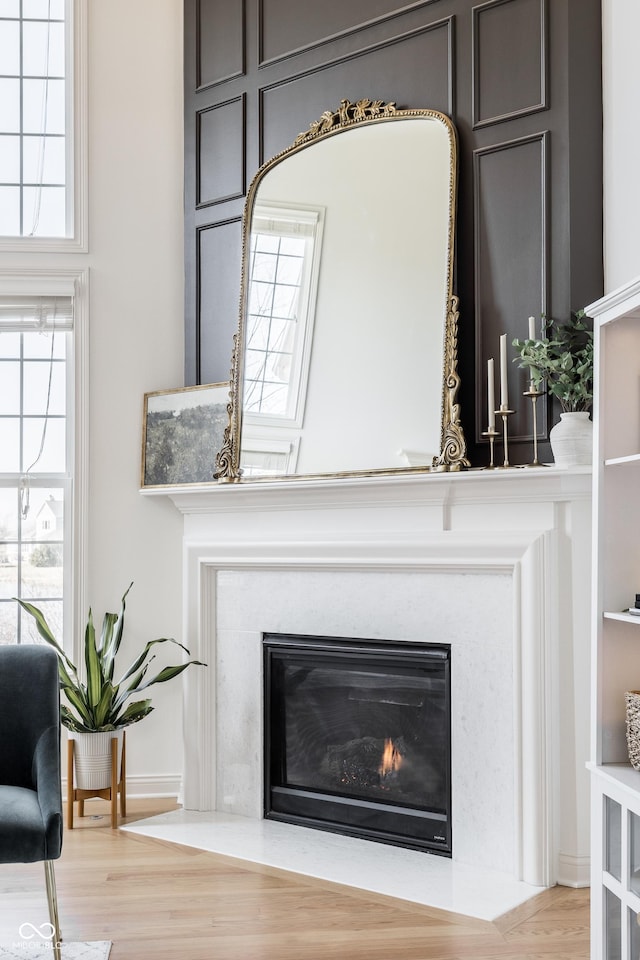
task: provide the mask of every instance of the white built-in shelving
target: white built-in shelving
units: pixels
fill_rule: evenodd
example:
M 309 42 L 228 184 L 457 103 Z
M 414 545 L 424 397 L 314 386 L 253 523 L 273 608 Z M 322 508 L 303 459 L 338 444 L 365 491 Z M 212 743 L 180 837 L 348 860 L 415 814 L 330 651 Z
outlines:
M 592 773 L 592 960 L 637 960 L 640 953 L 640 772 L 630 766 L 626 744 L 625 691 L 640 689 L 640 618 L 626 612 L 640 592 L 640 278 L 587 308 L 587 313 L 594 318 L 595 356 L 594 451 L 594 533 L 592 685 L 592 739 L 590 768 Z

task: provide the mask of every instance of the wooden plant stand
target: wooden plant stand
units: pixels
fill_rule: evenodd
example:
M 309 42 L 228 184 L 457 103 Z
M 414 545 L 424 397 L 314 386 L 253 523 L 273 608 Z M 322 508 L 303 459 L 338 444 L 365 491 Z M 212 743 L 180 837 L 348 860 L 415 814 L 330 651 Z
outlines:
M 68 774 L 67 829 L 73 829 L 73 822 L 74 814 L 73 809 L 74 801 L 78 800 L 78 816 L 84 817 L 84 800 L 95 797 L 109 800 L 111 804 L 111 826 L 114 830 L 117 826 L 117 799 L 119 793 L 120 799 L 120 813 L 122 818 L 126 817 L 126 731 L 123 731 L 120 776 L 118 780 L 117 762 L 118 742 L 116 737 L 111 738 L 111 785 L 102 789 L 82 789 L 73 787 L 74 765 L 74 754 L 75 740 L 68 739 Z

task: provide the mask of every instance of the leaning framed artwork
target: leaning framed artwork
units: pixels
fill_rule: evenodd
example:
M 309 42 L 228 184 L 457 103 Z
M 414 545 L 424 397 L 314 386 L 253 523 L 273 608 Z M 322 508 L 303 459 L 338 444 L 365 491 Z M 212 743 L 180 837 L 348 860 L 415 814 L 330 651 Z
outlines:
M 229 382 L 146 393 L 144 397 L 141 487 L 151 487 L 212 482 L 216 471 L 216 457 L 221 448 L 228 419 Z

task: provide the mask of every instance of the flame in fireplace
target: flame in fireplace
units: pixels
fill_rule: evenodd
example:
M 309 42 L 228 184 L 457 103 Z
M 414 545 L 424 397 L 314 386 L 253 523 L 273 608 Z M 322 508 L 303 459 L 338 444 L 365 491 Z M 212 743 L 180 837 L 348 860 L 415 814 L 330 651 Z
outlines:
M 398 771 L 402 765 L 403 759 L 402 755 L 395 746 L 391 738 L 386 738 L 380 765 L 378 769 L 378 774 L 382 777 L 388 776 L 390 773 Z

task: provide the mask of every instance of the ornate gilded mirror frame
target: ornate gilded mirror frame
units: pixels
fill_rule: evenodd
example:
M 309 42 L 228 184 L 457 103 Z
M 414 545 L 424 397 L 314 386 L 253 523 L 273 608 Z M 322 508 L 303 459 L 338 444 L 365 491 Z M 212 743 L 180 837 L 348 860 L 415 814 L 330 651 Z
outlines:
M 251 480 L 298 479 L 305 477 L 332 477 L 398 473 L 458 471 L 470 465 L 466 455 L 466 444 L 460 420 L 458 360 L 458 297 L 453 294 L 453 261 L 457 172 L 456 132 L 452 122 L 445 115 L 431 109 L 397 109 L 394 103 L 364 99 L 353 103 L 344 99 L 336 111 L 326 110 L 317 121 L 312 122 L 308 130 L 299 134 L 292 145 L 264 163 L 251 182 L 246 200 L 243 219 L 242 260 L 239 327 L 234 335 L 228 408 L 229 420 L 222 447 L 217 457 L 215 478 L 222 482 L 234 482 L 243 479 L 240 465 L 245 338 L 248 289 L 248 256 L 252 216 L 257 190 L 266 173 L 286 158 L 324 139 L 360 126 L 404 118 L 423 117 L 439 121 L 448 132 L 451 160 L 449 171 L 449 209 L 447 271 L 446 285 L 447 295 L 446 316 L 444 325 L 442 407 L 440 441 L 440 451 L 429 466 L 392 467 L 331 473 L 251 477 Z

